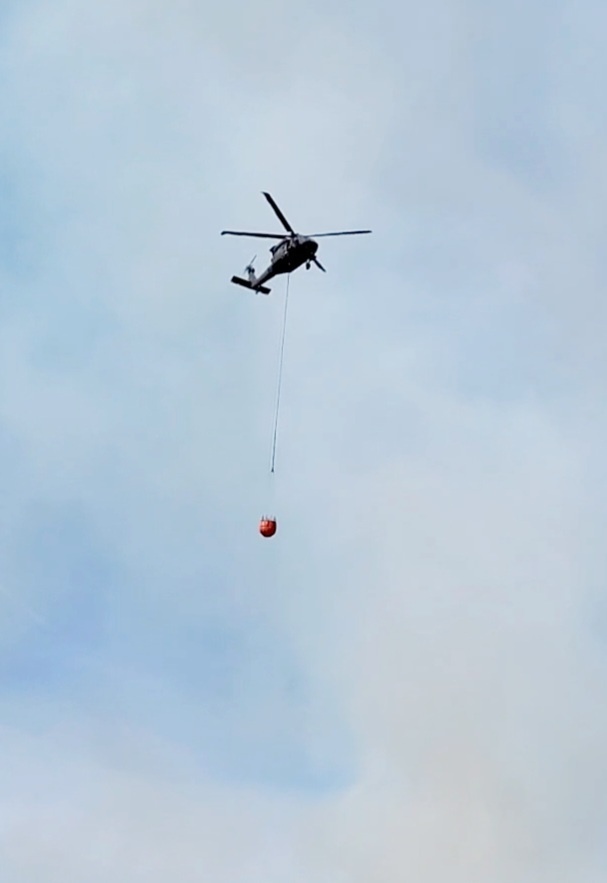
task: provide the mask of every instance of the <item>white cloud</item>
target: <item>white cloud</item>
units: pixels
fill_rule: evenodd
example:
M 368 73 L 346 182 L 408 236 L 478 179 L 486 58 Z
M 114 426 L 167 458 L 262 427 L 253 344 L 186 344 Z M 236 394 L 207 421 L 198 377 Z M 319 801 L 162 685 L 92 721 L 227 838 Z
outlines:
M 568 40 L 562 28 L 537 58 L 533 50 L 550 12 L 537 5 L 528 28 L 507 10 L 488 23 L 474 4 L 346 9 L 271 3 L 203 10 L 197 4 L 65 3 L 16 10 L 4 44 L 3 146 L 27 215 L 31 262 L 25 276 L 6 266 L 0 335 L 0 412 L 7 469 L 3 489 L 5 619 L 3 657 L 50 639 L 30 611 L 48 623 L 84 593 L 28 577 L 49 512 L 78 512 L 96 554 L 112 563 L 114 575 L 80 625 L 97 616 L 97 643 L 79 645 L 75 675 L 62 684 L 14 683 L 3 704 L 6 781 L 1 807 L 0 858 L 7 883 L 117 879 L 316 880 L 593 883 L 603 878 L 605 743 L 603 656 L 586 620 L 605 572 L 596 540 L 604 523 L 599 466 L 604 448 L 601 217 L 591 196 L 603 179 L 600 142 L 575 135 L 597 108 L 591 97 L 575 114 L 555 45 Z M 275 222 L 258 191 L 269 188 L 301 230 L 370 225 L 376 232 L 365 241 L 322 244 L 328 275 L 300 273 L 293 282 L 279 457 L 278 538 L 264 545 L 254 533 L 268 495 L 265 482 L 282 286 L 267 300 L 247 298 L 229 285 L 230 274 L 262 247 L 218 238 L 222 227 L 272 228 Z M 217 782 L 205 726 L 229 756 L 300 749 L 312 767 L 355 767 L 352 785 L 320 797 Z M 222 677 L 207 670 L 204 628 L 219 624 L 246 636 Z M 527 135 L 552 175 L 526 160 Z M 225 691 L 213 705 L 200 684 L 205 680 Z M 535 120 L 530 112 L 548 94 L 550 111 Z M 497 55 L 482 52 L 486 23 Z M 531 79 L 512 77 L 518 56 Z

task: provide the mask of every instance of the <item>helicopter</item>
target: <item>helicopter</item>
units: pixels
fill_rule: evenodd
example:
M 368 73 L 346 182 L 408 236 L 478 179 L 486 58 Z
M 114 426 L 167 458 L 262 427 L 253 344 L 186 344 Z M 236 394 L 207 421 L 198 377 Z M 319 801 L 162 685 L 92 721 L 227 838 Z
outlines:
M 231 235 L 281 240 L 269 249 L 272 255 L 270 265 L 257 277 L 251 262 L 245 269 L 247 279 L 232 275 L 231 282 L 266 295 L 272 290 L 263 284 L 279 274 L 290 273 L 304 264 L 308 270 L 313 262 L 321 271 L 327 272 L 316 256 L 318 245 L 314 238 L 347 235 L 371 234 L 372 230 L 355 230 L 304 235 L 296 233 L 269 192 L 261 191 L 289 235 L 228 230 L 221 231 L 221 235 Z

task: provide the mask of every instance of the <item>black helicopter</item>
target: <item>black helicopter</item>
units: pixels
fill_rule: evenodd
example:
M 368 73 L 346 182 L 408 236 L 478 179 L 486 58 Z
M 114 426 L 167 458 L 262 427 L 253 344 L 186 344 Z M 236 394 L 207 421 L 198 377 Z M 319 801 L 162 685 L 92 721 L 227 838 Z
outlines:
M 306 236 L 296 233 L 270 194 L 262 192 L 289 235 L 223 230 L 220 235 L 231 235 L 275 239 L 281 240 L 269 249 L 272 255 L 270 266 L 256 278 L 252 263 L 245 268 L 247 279 L 236 276 L 232 277 L 231 282 L 267 295 L 271 291 L 263 284 L 278 274 L 290 273 L 302 265 L 306 265 L 307 270 L 313 262 L 321 271 L 327 272 L 316 257 L 318 246 L 313 237 L 317 238 L 330 236 L 353 235 L 371 233 L 371 230 L 360 230 L 323 233 Z

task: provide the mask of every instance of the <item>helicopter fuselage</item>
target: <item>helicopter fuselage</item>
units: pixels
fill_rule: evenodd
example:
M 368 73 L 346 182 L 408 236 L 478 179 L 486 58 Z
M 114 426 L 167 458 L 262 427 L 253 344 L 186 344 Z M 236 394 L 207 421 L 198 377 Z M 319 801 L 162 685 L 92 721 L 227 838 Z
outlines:
M 290 273 L 302 265 L 310 262 L 318 250 L 318 243 L 307 237 L 298 235 L 286 238 L 270 249 L 272 256 L 270 266 L 255 279 L 254 287 L 260 285 L 277 275 Z

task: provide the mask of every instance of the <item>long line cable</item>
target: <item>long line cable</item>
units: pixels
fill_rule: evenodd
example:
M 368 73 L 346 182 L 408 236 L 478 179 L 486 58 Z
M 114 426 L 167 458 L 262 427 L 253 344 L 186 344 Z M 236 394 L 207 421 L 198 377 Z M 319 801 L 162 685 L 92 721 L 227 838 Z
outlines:
M 271 454 L 271 465 L 270 472 L 275 474 L 276 454 L 280 406 L 285 344 L 288 312 L 290 275 L 287 275 L 286 282 L 286 289 L 283 318 L 278 371 L 275 412 Z

